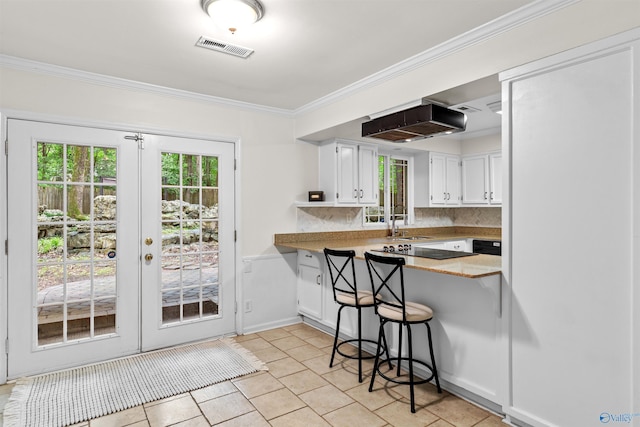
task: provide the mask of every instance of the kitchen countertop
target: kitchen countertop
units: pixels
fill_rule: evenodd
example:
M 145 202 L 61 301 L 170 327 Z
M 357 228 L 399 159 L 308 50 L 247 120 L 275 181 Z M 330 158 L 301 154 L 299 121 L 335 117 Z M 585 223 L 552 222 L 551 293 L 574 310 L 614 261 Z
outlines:
M 321 253 L 325 247 L 336 249 L 353 249 L 356 253 L 356 258 L 364 260 L 364 252 L 379 249 L 384 245 L 409 243 L 413 244 L 430 243 L 446 240 L 476 238 L 500 240 L 500 229 L 473 227 L 438 227 L 436 228 L 415 228 L 405 229 L 408 236 L 424 236 L 429 238 L 410 240 L 394 240 L 386 237 L 387 230 L 365 230 L 338 232 L 276 234 L 273 241 L 276 246 Z M 403 256 L 406 260 L 406 267 L 416 269 L 470 278 L 479 278 L 501 274 L 501 256 L 479 254 L 472 256 L 443 260 L 438 260 L 402 255 L 393 252 L 393 256 Z

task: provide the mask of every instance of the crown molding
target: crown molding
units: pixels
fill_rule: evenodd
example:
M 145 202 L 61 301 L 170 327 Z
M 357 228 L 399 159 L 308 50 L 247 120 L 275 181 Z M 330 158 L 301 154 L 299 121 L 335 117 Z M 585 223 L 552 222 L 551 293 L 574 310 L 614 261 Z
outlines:
M 307 113 L 333 103 L 341 99 L 358 92 L 378 85 L 428 64 L 497 36 L 510 30 L 558 10 L 579 2 L 583 0 L 538 0 L 451 39 L 409 58 L 336 91 L 320 98 L 294 110 L 295 115 Z
M 288 116 L 293 117 L 293 110 L 272 107 L 244 102 L 230 99 L 171 88 L 85 71 L 40 62 L 17 57 L 0 54 L 0 66 L 18 70 L 32 72 L 80 81 L 88 83 L 121 89 L 126 89 L 168 96 L 178 98 L 252 111 Z
M 261 105 L 171 88 L 59 66 L 7 55 L 0 54 L 0 66 L 20 70 L 76 80 L 104 86 L 150 93 L 213 104 L 225 107 L 279 115 L 294 118 L 298 115 L 307 113 L 333 103 L 361 91 L 378 85 L 442 58 L 497 36 L 514 28 L 583 0 L 538 0 L 427 50 L 309 103 L 296 109 L 285 109 Z

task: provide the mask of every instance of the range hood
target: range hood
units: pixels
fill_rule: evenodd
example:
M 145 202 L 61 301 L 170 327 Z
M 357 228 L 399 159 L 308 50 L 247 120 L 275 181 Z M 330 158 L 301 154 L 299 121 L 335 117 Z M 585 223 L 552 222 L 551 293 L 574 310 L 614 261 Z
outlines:
M 446 134 L 464 131 L 466 127 L 466 118 L 465 114 L 437 104 L 429 103 L 379 117 L 362 124 L 362 136 L 395 142 L 408 142 L 441 134 Z

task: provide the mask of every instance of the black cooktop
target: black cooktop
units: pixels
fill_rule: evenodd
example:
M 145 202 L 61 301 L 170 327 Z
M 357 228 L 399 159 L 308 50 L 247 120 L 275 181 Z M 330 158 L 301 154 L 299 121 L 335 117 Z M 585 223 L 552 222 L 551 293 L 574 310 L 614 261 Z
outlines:
M 384 252 L 390 254 L 404 255 L 440 260 L 471 256 L 478 255 L 473 253 L 430 248 L 413 247 L 409 248 L 405 248 L 401 250 L 397 249 L 390 251 L 389 248 L 383 249 L 376 249 L 375 252 Z

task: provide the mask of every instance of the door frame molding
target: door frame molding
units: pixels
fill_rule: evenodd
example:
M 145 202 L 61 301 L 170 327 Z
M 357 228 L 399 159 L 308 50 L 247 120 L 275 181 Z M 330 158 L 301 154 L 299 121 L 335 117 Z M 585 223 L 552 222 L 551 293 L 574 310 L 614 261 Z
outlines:
M 241 262 L 242 244 L 242 232 L 239 226 L 241 215 L 241 136 L 229 136 L 209 133 L 205 134 L 147 126 L 142 126 L 129 123 L 118 123 L 31 112 L 27 111 L 8 109 L 0 109 L 0 170 L 5 172 L 0 174 L 0 384 L 6 383 L 8 370 L 6 345 L 8 337 L 8 320 L 7 316 L 8 302 L 7 257 L 3 248 L 4 242 L 7 238 L 7 218 L 9 206 L 7 204 L 7 158 L 4 154 L 4 148 L 7 137 L 7 128 L 9 119 L 25 120 L 65 125 L 95 128 L 128 132 L 136 132 L 168 136 L 230 143 L 234 144 L 234 156 L 236 165 L 234 180 L 234 224 L 236 232 L 234 268 L 235 272 L 235 282 L 236 302 L 237 306 L 242 306 L 237 302 L 242 300 L 243 294 Z M 243 329 L 243 310 L 237 308 L 235 316 L 235 325 L 236 333 L 240 333 Z

